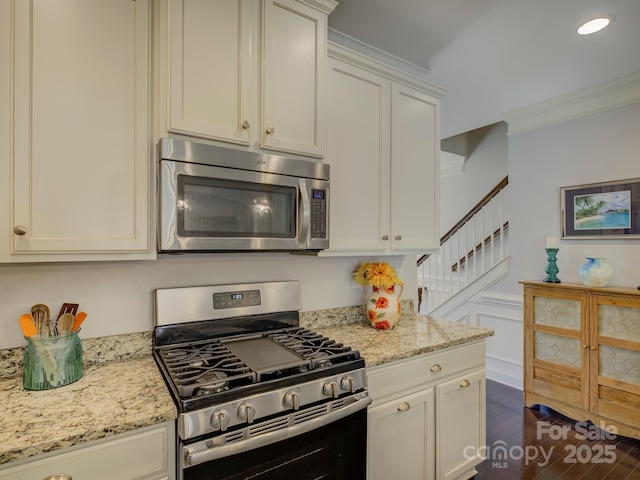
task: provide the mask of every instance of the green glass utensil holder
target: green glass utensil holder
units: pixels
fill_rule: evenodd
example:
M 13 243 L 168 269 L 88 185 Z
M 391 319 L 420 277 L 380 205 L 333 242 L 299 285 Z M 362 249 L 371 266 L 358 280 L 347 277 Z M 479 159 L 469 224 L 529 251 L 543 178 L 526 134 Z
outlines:
M 82 376 L 82 346 L 78 335 L 78 331 L 56 336 L 36 336 L 26 337 L 27 342 L 23 357 L 23 386 L 25 390 L 46 390 L 64 386 L 79 380 Z

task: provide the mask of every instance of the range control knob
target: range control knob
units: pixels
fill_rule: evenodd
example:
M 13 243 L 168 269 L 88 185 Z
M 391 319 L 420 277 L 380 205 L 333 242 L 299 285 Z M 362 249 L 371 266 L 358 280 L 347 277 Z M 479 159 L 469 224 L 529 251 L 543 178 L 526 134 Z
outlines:
M 322 391 L 324 395 L 335 398 L 337 398 L 339 394 L 336 382 L 331 381 L 324 383 Z
M 283 401 L 285 407 L 297 411 L 299 408 L 299 403 L 300 401 L 298 393 L 293 391 L 290 391 L 285 394 Z
M 229 424 L 230 420 L 230 416 L 228 412 L 222 409 L 215 410 L 211 416 L 210 421 L 211 426 L 214 430 L 218 430 L 224 432 Z
M 348 392 L 353 393 L 355 389 L 355 381 L 354 377 L 346 376 L 341 379 L 341 384 L 340 382 L 341 389 Z
M 239 419 L 248 423 L 252 423 L 255 417 L 256 413 L 255 407 L 252 404 L 244 402 L 238 408 L 238 417 Z

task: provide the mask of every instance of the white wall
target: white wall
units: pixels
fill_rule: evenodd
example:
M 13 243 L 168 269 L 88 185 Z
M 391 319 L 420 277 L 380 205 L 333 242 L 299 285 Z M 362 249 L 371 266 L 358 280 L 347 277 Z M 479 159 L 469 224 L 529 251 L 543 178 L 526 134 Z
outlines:
M 242 254 L 197 254 L 174 256 L 163 256 L 154 261 L 11 265 L 0 265 L 0 349 L 26 345 L 18 324 L 19 315 L 27 312 L 34 303 L 48 304 L 54 316 L 63 302 L 80 303 L 80 309 L 87 312 L 88 316 L 82 328 L 81 339 L 153 330 L 153 292 L 154 288 L 283 280 L 297 280 L 301 281 L 303 312 L 363 304 L 366 289 L 353 287 L 351 272 L 360 261 L 383 260 L 394 266 L 405 283 L 403 298 L 413 298 L 417 303 L 416 268 L 416 256 L 368 258 L 348 257 L 332 258 L 324 257 L 320 258 L 276 253 L 246 253 Z
M 441 235 L 443 235 L 465 215 L 494 187 L 506 176 L 508 171 L 507 146 L 507 125 L 502 122 L 466 133 L 469 153 L 464 165 L 464 173 L 458 175 L 446 176 L 441 179 Z
M 544 278 L 546 237 L 561 237 L 560 187 L 612 180 L 640 178 L 640 102 L 572 120 L 510 136 L 509 141 L 509 162 L 510 200 L 507 207 L 510 224 L 510 275 L 491 289 L 521 295 L 522 289 L 518 281 Z M 578 270 L 585 260 L 585 256 L 606 256 L 615 271 L 610 285 L 635 286 L 640 285 L 640 240 L 581 240 L 560 240 L 558 256 L 559 278 L 564 282 L 580 283 Z

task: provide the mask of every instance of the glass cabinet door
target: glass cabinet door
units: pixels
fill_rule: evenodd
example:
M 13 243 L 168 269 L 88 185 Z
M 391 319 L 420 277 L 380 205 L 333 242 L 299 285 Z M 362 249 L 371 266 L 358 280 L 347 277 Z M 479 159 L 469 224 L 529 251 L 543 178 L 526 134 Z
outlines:
M 640 425 L 640 403 L 637 398 L 640 391 L 640 299 L 624 298 L 612 296 L 598 295 L 592 297 L 591 305 L 592 319 L 591 344 L 592 385 L 598 385 L 591 393 L 591 410 L 598 414 L 617 419 L 633 425 Z
M 588 349 L 584 347 L 588 341 L 588 327 L 582 319 L 586 298 L 582 293 L 569 291 L 558 292 L 536 291 L 536 289 L 527 289 L 525 308 L 531 309 L 525 316 L 531 324 L 527 326 L 527 331 L 531 332 L 526 340 L 525 354 L 530 356 L 525 360 L 528 366 L 525 381 L 525 388 L 549 398 L 561 398 L 570 403 L 588 407 Z

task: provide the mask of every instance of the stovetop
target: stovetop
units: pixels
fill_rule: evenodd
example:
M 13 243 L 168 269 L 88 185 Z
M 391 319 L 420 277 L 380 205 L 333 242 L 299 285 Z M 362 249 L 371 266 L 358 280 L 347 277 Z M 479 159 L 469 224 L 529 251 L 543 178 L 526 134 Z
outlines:
M 319 376 L 313 374 L 328 375 L 363 366 L 358 352 L 342 344 L 304 328 L 294 327 L 259 333 L 210 339 L 156 347 L 155 354 L 171 383 L 184 411 L 209 403 L 217 402 L 235 396 L 248 396 L 272 388 L 280 388 L 285 385 L 298 383 Z
M 353 379 L 350 373 L 364 369 L 365 364 L 358 351 L 312 331 L 299 326 L 300 288 L 298 282 L 271 282 L 271 283 L 194 287 L 156 290 L 156 327 L 153 334 L 154 356 L 181 413 L 193 412 L 215 406 L 250 398 L 254 401 L 272 402 L 273 392 L 295 389 L 304 384 L 309 385 L 308 402 L 332 398 L 366 387 L 366 380 L 363 373 L 358 373 Z M 327 383 L 336 383 L 335 387 L 323 387 Z

